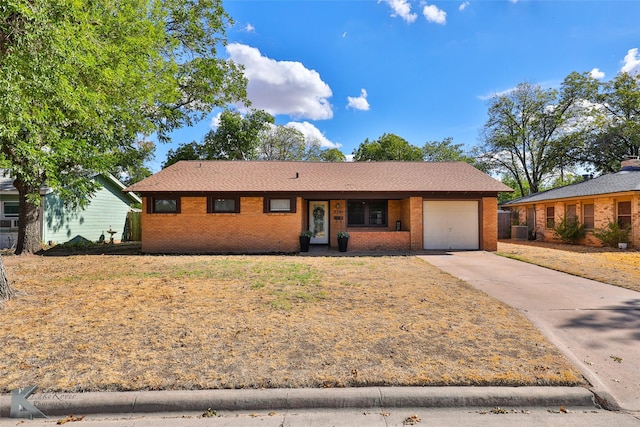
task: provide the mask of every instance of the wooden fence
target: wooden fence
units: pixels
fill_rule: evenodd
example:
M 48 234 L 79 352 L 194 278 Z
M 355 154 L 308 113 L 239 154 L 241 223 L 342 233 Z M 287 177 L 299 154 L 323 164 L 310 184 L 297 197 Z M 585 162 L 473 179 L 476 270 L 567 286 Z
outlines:
M 141 241 L 141 212 L 137 211 L 129 211 L 127 217 L 125 231 L 123 235 L 123 241 Z

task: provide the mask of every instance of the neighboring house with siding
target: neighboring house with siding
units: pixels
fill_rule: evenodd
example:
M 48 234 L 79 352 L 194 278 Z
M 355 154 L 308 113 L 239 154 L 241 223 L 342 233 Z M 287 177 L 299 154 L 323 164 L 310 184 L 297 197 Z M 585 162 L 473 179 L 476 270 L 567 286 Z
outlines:
M 414 162 L 349 162 L 339 163 L 317 162 L 247 161 L 181 161 L 125 189 L 140 193 L 143 199 L 142 220 L 142 251 L 149 253 L 284 253 L 300 251 L 298 235 L 308 229 L 314 232 L 311 244 L 337 247 L 337 232 L 346 230 L 350 235 L 349 250 L 359 251 L 380 250 L 401 251 L 431 249 L 497 250 L 497 194 L 511 189 L 484 173 L 463 162 L 436 163 Z
M 587 231 L 586 237 L 577 243 L 597 246 L 601 244 L 599 240 L 593 236 L 593 230 L 606 227 L 610 221 L 630 228 L 630 238 L 632 246 L 640 247 L 640 159 L 624 160 L 620 172 L 604 175 L 578 183 L 530 195 L 501 204 L 501 208 L 519 211 L 521 224 L 526 224 L 535 230 L 537 238 L 548 241 L 559 240 L 552 228 L 565 216 L 577 217 L 580 223 L 584 224 Z
M 40 229 L 40 238 L 43 243 L 63 243 L 79 236 L 91 241 L 98 241 L 103 233 L 109 240 L 109 228 L 117 232 L 113 237 L 117 241 L 122 239 L 127 216 L 132 204 L 141 203 L 141 199 L 134 193 L 123 193 L 124 185 L 111 175 L 97 175 L 95 178 L 101 186 L 89 200 L 87 205 L 84 209 L 65 206 L 63 201 L 50 188 L 43 186 L 40 192 L 42 199 L 40 216 L 41 220 Z M 0 248 L 6 248 L 13 247 L 17 241 L 19 204 L 17 191 L 13 185 L 13 178 L 7 177 L 0 177 Z

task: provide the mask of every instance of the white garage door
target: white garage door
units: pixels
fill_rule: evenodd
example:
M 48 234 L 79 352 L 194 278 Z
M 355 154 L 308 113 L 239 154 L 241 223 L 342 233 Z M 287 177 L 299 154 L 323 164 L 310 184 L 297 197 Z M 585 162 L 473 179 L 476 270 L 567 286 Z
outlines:
M 424 249 L 465 250 L 479 250 L 479 234 L 478 201 L 423 201 L 424 238 Z

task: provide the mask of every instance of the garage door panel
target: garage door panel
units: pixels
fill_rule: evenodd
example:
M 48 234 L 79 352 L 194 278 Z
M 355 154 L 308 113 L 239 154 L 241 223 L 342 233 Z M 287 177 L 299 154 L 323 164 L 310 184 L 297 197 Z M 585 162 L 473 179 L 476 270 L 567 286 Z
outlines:
M 477 201 L 423 201 L 424 236 L 424 249 L 461 250 L 479 250 L 479 217 Z

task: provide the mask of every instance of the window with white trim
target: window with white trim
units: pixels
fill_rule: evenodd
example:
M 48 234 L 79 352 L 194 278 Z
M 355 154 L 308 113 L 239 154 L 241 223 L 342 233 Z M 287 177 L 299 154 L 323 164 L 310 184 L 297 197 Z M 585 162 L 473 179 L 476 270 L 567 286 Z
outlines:
M 594 204 L 584 204 L 583 207 L 583 223 L 585 227 L 586 230 L 593 230 L 595 225 Z
M 632 224 L 631 217 L 631 201 L 622 201 L 617 203 L 617 217 L 618 225 L 623 228 L 627 228 L 630 229 Z
M 546 228 L 549 229 L 553 229 L 555 226 L 555 207 L 553 206 L 547 206 L 546 209 Z
M 17 218 L 19 215 L 19 202 L 17 201 L 7 201 L 3 202 L 3 217 L 8 218 Z

